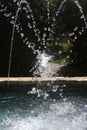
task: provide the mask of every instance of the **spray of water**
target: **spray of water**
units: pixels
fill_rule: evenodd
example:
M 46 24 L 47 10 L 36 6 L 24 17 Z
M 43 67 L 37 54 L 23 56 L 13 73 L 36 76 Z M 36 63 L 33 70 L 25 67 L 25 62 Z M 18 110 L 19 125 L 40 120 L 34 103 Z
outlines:
M 18 5 L 18 9 L 16 13 L 14 22 L 13 27 L 11 41 L 11 45 L 10 50 L 9 63 L 8 73 L 8 77 L 10 77 L 11 66 L 12 54 L 13 49 L 14 37 L 15 29 L 16 23 L 20 9 L 21 9 L 21 1 L 19 1 Z
M 27 98 L 25 103 L 24 99 L 22 103 L 20 99 L 16 100 L 20 102 L 15 105 L 15 106 L 19 104 L 22 107 L 13 107 L 16 102 L 12 105 L 13 101 L 9 106 L 10 101 L 8 101 L 8 104 L 9 110 L 4 109 L 5 107 L 1 110 L 1 106 L 0 109 L 0 128 L 3 130 L 54 130 L 87 130 L 87 100 L 85 99 L 79 98 L 78 100 L 77 96 L 74 100 L 73 98 L 69 101 L 65 99 L 61 101 L 62 100 L 55 100 L 57 99 L 51 100 L 49 98 L 49 94 L 46 92 L 44 92 L 40 89 L 32 88 L 32 90 L 26 93 L 29 95 L 37 94 L 37 97 L 35 101 L 34 100 L 35 104 L 34 106 L 33 103 L 29 103 L 29 98 L 28 100 Z M 30 48 L 31 48 L 34 54 L 37 54 L 37 58 L 36 64 L 32 70 L 32 72 L 35 68 L 34 75 L 35 76 L 47 76 L 45 75 L 51 76 L 53 75 L 49 62 L 52 58 L 53 57 L 48 55 L 44 52 L 46 51 L 41 52 L 41 45 L 43 45 L 45 51 L 45 49 L 50 40 L 50 35 L 52 35 L 52 27 L 53 25 L 54 27 L 56 23 L 56 19 L 61 11 L 63 6 L 69 0 L 63 0 L 53 18 L 53 22 L 52 26 L 47 26 L 49 27 L 44 27 L 44 32 L 42 38 L 40 37 L 41 33 L 36 24 L 36 21 L 34 17 L 33 12 L 28 1 L 27 3 L 27 0 L 23 0 L 17 1 L 18 0 L 13 0 L 13 3 L 16 4 L 17 8 L 15 15 L 12 14 L 12 12 L 8 12 L 9 8 L 0 1 L 0 10 L 6 18 L 10 18 L 11 22 L 13 26 L 11 42 L 10 56 L 9 60 L 9 64 L 8 77 L 10 77 L 11 62 L 12 56 L 12 51 L 14 39 L 15 30 L 19 33 L 21 38 L 22 38 L 24 43 Z M 33 32 L 39 44 L 37 50 L 35 44 L 29 40 L 29 37 L 25 35 L 24 30 L 21 23 L 18 22 L 19 16 L 18 18 L 20 12 L 24 12 L 27 19 L 32 21 L 32 25 L 29 21 L 27 24 L 28 29 Z M 87 28 L 87 23 L 86 18 L 84 14 L 84 12 L 78 0 L 73 0 L 74 4 L 75 3 L 79 10 L 81 14 L 81 19 L 83 19 L 85 24 L 85 28 Z M 50 25 L 50 2 L 45 1 L 47 2 L 47 13 L 48 25 Z M 55 93 L 59 87 L 58 85 L 54 85 L 53 87 L 52 85 L 52 92 Z M 76 32 L 78 29 L 78 27 L 75 27 L 73 32 L 69 35 L 71 36 L 75 35 L 75 30 Z M 45 101 L 45 102 L 40 100 L 38 104 L 38 102 L 37 98 L 39 98 L 43 96 Z M 0 101 L 0 105 L 1 103 L 5 105 L 7 102 L 7 96 L 6 98 L 6 103 L 4 100 Z M 63 94 L 63 90 L 61 87 L 60 91 L 60 95 L 62 98 Z M 81 32 L 79 32 L 80 36 L 84 31 L 84 30 L 83 26 Z M 46 31 L 49 31 L 49 37 L 47 37 Z M 49 82 L 46 86 L 51 86 Z M 28 108 L 24 106 L 26 106 L 27 103 Z M 75 39 L 76 40 L 76 35 L 74 39 Z M 46 99 L 48 98 L 49 100 Z
M 37 55 L 37 61 L 40 65 L 41 62 L 41 66 L 44 66 L 42 64 L 42 63 L 44 64 L 41 60 L 40 56 L 44 55 L 46 49 L 49 43 L 52 39 L 52 37 L 50 36 L 54 35 L 52 28 L 53 30 L 53 28 L 56 24 L 57 19 L 65 3 L 69 1 L 67 0 L 62 0 L 59 7 L 58 8 L 53 17 L 53 20 L 51 24 L 50 18 L 51 14 L 50 9 L 50 1 L 48 1 L 46 0 L 47 6 L 47 16 L 48 26 L 44 27 L 43 35 L 42 33 L 37 26 L 36 21 L 36 19 L 34 17 L 33 12 L 31 8 L 30 3 L 26 0 L 21 0 L 17 1 L 17 0 L 10 1 L 17 6 L 17 10 L 15 16 L 14 13 L 9 11 L 9 6 L 4 4 L 3 5 L 3 1 L 0 2 L 0 12 L 2 12 L 5 17 L 10 19 L 10 23 L 13 24 L 13 28 L 11 42 L 10 54 L 9 58 L 9 62 L 8 77 L 10 77 L 11 64 L 12 54 L 13 44 L 14 40 L 14 36 L 15 30 L 19 33 L 21 38 L 23 39 L 23 43 L 25 43 L 31 50 L 32 48 L 33 54 Z M 26 36 L 25 31 L 25 30 L 23 26 L 22 25 L 21 21 L 19 20 L 21 12 L 22 13 L 24 14 L 26 18 L 29 22 L 26 22 L 28 31 L 33 32 L 35 36 L 36 40 L 38 44 L 38 48 L 37 45 L 37 44 L 32 41 L 30 41 L 28 34 Z M 87 27 L 87 21 L 82 7 L 79 1 L 77 0 L 73 0 L 73 1 L 78 8 L 81 14 L 81 19 L 83 19 L 85 26 L 84 28 L 83 26 L 81 31 L 79 31 L 79 35 L 83 35 L 82 34 Z M 69 34 L 70 37 L 74 36 L 73 41 L 77 40 L 78 37 L 75 34 L 75 32 L 80 28 L 76 27 L 75 27 L 72 33 Z M 42 74 L 41 70 L 42 71 L 44 71 L 43 67 L 42 68 L 42 70 L 39 69 L 40 74 L 38 75 Z M 35 70 L 33 69 L 37 68 L 37 62 L 35 66 L 35 67 L 30 70 Z M 41 46 L 43 46 L 43 51 L 42 53 Z M 45 60 L 46 61 L 47 56 L 43 56 L 46 57 Z M 41 36 L 42 34 L 42 38 Z M 47 64 L 48 66 L 48 63 Z
M 52 100 L 45 102 L 39 102 L 39 104 L 34 106 L 32 105 L 34 104 L 29 105 L 32 107 L 27 111 L 27 113 L 25 109 L 21 111 L 21 115 L 20 113 L 19 115 L 20 109 L 17 109 L 18 113 L 14 113 L 9 111 L 10 112 L 6 113 L 4 111 L 4 115 L 3 117 L 1 122 L 0 120 L 0 128 L 4 130 L 25 130 L 23 129 L 30 130 L 64 130 L 86 130 L 87 128 L 87 105 L 83 105 L 83 103 L 82 102 L 85 102 L 85 104 L 87 100 L 83 99 L 83 101 L 81 102 L 80 98 L 76 98 L 74 99 L 69 99 L 72 101 L 67 100 L 65 101 L 55 101 L 57 100 L 51 101 Z M 26 116 L 24 117 L 21 116 L 25 113 Z M 79 104 L 75 104 L 78 102 L 79 102 Z M 1 115 L 1 112 L 0 114 Z M 1 116 L 0 117 L 1 119 Z
M 36 69 L 33 74 L 35 75 L 33 76 L 42 76 L 40 77 L 47 76 L 52 76 L 53 72 L 52 73 L 51 67 L 49 61 L 53 60 L 52 59 L 52 56 L 50 56 L 45 53 L 41 53 L 37 55 L 37 59 L 38 59 L 36 63 Z

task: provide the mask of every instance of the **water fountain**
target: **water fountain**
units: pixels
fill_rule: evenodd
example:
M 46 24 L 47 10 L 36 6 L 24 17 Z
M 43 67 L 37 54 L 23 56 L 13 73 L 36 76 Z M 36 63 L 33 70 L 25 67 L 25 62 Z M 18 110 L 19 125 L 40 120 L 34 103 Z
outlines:
M 25 84 L 17 84 L 16 88 L 15 90 L 15 86 L 5 85 L 0 86 L 0 95 L 1 93 L 0 100 L 0 128 L 4 130 L 25 130 L 23 129 L 30 130 L 49 130 L 47 129 L 54 130 L 86 130 L 87 128 L 87 98 L 86 94 L 87 88 L 86 86 L 82 87 L 83 86 L 79 86 L 79 93 L 78 90 L 78 81 L 76 87 L 75 85 L 76 82 L 74 80 L 74 84 L 67 84 L 67 85 L 63 82 L 59 84 L 58 82 L 52 82 L 56 80 L 53 80 L 51 83 L 47 78 L 45 83 L 43 82 L 39 82 L 37 85 L 36 79 L 39 75 L 42 78 L 46 76 L 52 77 L 54 74 L 51 69 L 49 62 L 53 57 L 52 55 L 48 55 L 46 51 L 48 47 L 50 42 L 54 39 L 55 35 L 53 29 L 54 27 L 55 29 L 57 19 L 63 7 L 70 0 L 61 0 L 60 5 L 55 13 L 51 20 L 50 17 L 51 17 L 50 4 L 51 1 L 47 0 L 45 1 L 46 3 L 46 16 L 47 20 L 46 22 L 46 26 L 42 27 L 43 29 L 41 30 L 38 28 L 36 19 L 34 17 L 33 10 L 32 10 L 30 2 L 26 0 L 12 0 L 11 3 L 2 1 L 0 3 L 0 11 L 6 18 L 10 19 L 10 23 L 11 23 L 13 27 L 12 31 L 11 44 L 9 60 L 8 78 L 9 76 L 10 78 L 11 68 L 11 64 L 14 41 L 15 31 L 18 33 L 23 41 L 23 43 L 27 45 L 32 51 L 35 56 L 36 54 L 36 64 L 32 67 L 30 71 L 33 71 L 33 78 L 32 83 L 24 85 Z M 81 5 L 80 4 L 79 0 L 72 0 L 73 3 L 78 7 L 82 21 L 84 22 L 84 25 L 78 33 L 80 36 L 87 28 L 87 23 L 85 15 Z M 72 36 L 72 41 L 74 41 L 78 39 L 78 35 L 76 35 L 76 33 L 80 29 L 76 26 L 75 26 L 72 32 L 68 34 L 71 38 Z M 13 11 L 7 11 L 9 10 L 9 6 L 7 5 L 13 5 L 16 7 L 16 11 L 12 12 Z M 29 34 L 33 35 L 34 39 L 34 42 L 26 33 L 26 29 L 28 30 Z M 22 14 L 25 19 L 26 20 L 24 26 L 21 18 Z M 56 45 L 56 41 L 55 39 L 55 43 Z M 68 38 L 67 41 L 69 40 Z
M 68 2 L 68 0 L 65 0 L 61 1 L 60 5 L 57 10 L 53 16 L 54 17 L 50 19 L 51 15 L 50 8 L 50 3 L 52 2 L 46 1 L 45 1 L 47 4 L 46 10 L 47 14 L 47 19 L 46 26 L 43 27 L 42 31 L 38 28 L 36 19 L 34 18 L 33 11 L 30 6 L 30 3 L 26 0 L 20 0 L 18 1 L 14 0 L 10 3 L 15 5 L 17 9 L 15 13 L 10 11 L 9 6 L 7 6 L 5 2 L 1 1 L 0 6 L 1 6 L 0 13 L 1 11 L 6 18 L 10 18 L 10 22 L 13 26 L 12 32 L 11 43 L 10 53 L 9 60 L 8 77 L 10 77 L 11 62 L 12 56 L 12 52 L 14 40 L 15 31 L 17 31 L 17 32 L 23 40 L 23 44 L 24 42 L 33 52 L 33 54 L 37 55 L 36 59 L 40 61 L 41 58 L 38 59 L 38 57 L 44 55 L 42 54 L 47 52 L 45 51 L 49 44 L 54 38 L 55 32 L 54 33 L 53 28 L 55 28 L 57 19 L 61 11 L 64 4 Z M 73 2 L 78 8 L 80 12 L 82 21 L 84 21 L 84 27 L 82 27 L 82 30 L 78 32 L 80 36 L 84 32 L 87 27 L 87 23 L 85 15 L 81 5 L 80 6 L 80 2 L 77 0 L 73 0 Z M 77 40 L 78 37 L 77 36 L 75 32 L 77 32 L 79 28 L 77 27 L 76 26 L 73 30 L 73 32 L 68 34 L 71 37 L 73 37 L 73 41 Z M 33 36 L 35 40 L 33 41 L 31 41 L 29 36 L 30 35 L 26 34 L 27 30 L 26 32 L 27 29 L 29 34 L 31 33 L 31 34 L 35 36 Z M 26 26 L 27 27 L 24 27 L 25 25 L 22 25 L 25 23 L 22 23 L 21 19 L 22 15 L 21 17 L 22 14 L 25 19 Z M 34 70 L 36 69 L 34 68 L 38 66 L 36 65 L 34 65 L 32 69 L 29 71 Z M 69 42 L 69 39 L 67 39 L 67 42 Z M 56 36 L 56 40 L 57 39 L 58 36 Z M 54 42 L 55 45 L 57 41 Z M 38 73 L 37 75 L 39 75 Z

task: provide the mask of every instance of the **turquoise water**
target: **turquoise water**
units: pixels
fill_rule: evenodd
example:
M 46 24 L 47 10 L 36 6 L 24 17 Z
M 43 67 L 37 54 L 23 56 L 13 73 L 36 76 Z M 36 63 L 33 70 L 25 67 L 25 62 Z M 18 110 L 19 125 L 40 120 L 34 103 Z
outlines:
M 0 130 L 87 130 L 87 99 L 86 97 L 78 96 L 71 96 L 59 97 L 59 95 L 57 92 L 55 98 L 54 98 L 51 93 L 51 97 L 49 93 L 47 96 L 47 93 L 43 94 L 45 92 L 41 92 L 41 96 L 40 95 L 36 95 L 35 90 L 35 88 L 32 88 L 34 89 L 30 92 L 24 93 L 7 93 L 1 94 L 0 99 Z

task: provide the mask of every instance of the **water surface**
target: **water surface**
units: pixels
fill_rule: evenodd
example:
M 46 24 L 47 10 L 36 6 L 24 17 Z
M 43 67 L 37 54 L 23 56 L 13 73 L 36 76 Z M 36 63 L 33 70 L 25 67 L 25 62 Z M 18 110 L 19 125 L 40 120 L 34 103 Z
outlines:
M 49 98 L 39 97 L 35 96 L 35 94 L 30 95 L 29 93 L 23 94 L 13 94 L 9 93 L 11 94 L 5 94 L 0 96 L 0 129 L 3 130 L 44 130 L 87 130 L 87 98 L 78 96 L 70 96 L 62 98 L 57 98 L 47 97 Z M 57 97 L 57 94 L 56 95 Z

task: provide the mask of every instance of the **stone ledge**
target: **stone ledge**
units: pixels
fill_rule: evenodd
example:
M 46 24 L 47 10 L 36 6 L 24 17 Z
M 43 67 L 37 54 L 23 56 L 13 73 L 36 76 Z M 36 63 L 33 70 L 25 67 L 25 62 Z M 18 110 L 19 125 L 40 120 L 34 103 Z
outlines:
M 38 82 L 52 82 L 63 83 L 61 84 L 66 83 L 64 84 L 70 83 L 87 84 L 87 77 L 8 77 L 10 78 L 6 77 L 1 77 L 0 80 L 0 85 L 3 84 L 7 83 L 12 84 L 26 84 Z

